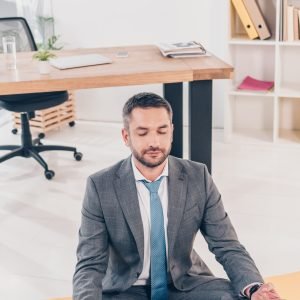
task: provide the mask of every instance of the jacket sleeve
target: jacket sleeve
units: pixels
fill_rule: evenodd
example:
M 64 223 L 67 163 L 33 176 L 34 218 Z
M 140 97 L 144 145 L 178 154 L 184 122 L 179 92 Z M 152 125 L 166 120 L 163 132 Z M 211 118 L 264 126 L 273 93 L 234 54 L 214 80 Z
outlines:
M 74 276 L 73 277 L 73 300 L 89 300 L 102 299 L 102 280 L 106 272 L 108 261 L 108 235 L 99 197 L 92 178 L 88 178 L 87 185 L 82 210 L 82 215 L 81 226 L 79 232 L 79 244 L 77 250 L 77 263 Z
M 209 246 L 209 250 L 214 254 L 218 262 L 222 265 L 228 276 L 236 292 L 239 293 L 249 284 L 256 282 L 264 282 L 254 262 L 247 251 L 240 243 L 235 231 L 227 214 L 224 209 L 220 193 L 218 191 L 206 167 L 204 168 L 204 176 L 206 195 L 206 203 L 204 217 L 200 229 Z

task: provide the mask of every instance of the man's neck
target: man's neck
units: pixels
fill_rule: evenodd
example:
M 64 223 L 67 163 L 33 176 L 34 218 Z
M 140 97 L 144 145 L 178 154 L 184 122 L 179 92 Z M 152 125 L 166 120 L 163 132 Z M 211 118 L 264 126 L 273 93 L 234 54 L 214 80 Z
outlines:
M 146 166 L 141 163 L 133 157 L 133 161 L 136 167 L 139 171 L 146 179 L 150 181 L 154 181 L 159 175 L 161 175 L 167 162 L 167 159 L 161 164 L 159 166 L 152 168 Z

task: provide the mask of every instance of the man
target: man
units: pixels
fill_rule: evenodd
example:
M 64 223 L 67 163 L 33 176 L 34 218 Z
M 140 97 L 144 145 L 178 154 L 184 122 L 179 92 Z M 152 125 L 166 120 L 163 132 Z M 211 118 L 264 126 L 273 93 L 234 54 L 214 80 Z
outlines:
M 220 195 L 205 165 L 198 163 L 169 156 L 173 135 L 172 110 L 168 102 L 156 94 L 142 93 L 134 96 L 127 101 L 123 109 L 124 126 L 122 133 L 125 144 L 131 149 L 132 155 L 126 159 L 89 177 L 82 209 L 82 223 L 79 233 L 78 260 L 73 282 L 73 300 L 115 299 L 138 300 L 148 299 L 155 300 L 179 299 L 200 300 L 232 300 L 244 296 L 253 300 L 280 299 L 271 284 L 263 284 L 263 280 L 253 261 L 245 249 L 239 242 L 228 216 L 224 210 Z M 193 249 L 193 242 L 199 229 L 205 238 L 211 251 L 215 254 L 216 258 L 223 266 L 230 280 L 216 278 Z

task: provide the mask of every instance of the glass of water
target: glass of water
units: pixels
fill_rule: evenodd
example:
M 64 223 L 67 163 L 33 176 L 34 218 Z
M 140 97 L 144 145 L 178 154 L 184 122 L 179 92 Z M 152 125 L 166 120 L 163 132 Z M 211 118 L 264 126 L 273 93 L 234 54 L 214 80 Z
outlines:
M 13 36 L 6 36 L 2 37 L 3 50 L 5 62 L 7 69 L 13 70 L 16 69 L 16 46 L 15 37 Z

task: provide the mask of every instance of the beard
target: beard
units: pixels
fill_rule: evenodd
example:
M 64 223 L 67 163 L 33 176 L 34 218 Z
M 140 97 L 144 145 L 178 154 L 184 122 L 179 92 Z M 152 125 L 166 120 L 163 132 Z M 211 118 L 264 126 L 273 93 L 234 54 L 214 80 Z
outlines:
M 171 144 L 170 147 L 167 149 L 163 149 L 151 147 L 147 149 L 142 151 L 142 153 L 138 153 L 135 149 L 131 147 L 131 150 L 134 157 L 143 165 L 149 168 L 154 168 L 160 165 L 166 160 L 170 153 L 171 149 Z M 152 160 L 147 158 L 146 155 L 149 152 L 153 152 L 153 151 L 157 152 L 157 151 L 161 152 L 162 155 L 158 158 L 153 158 Z

